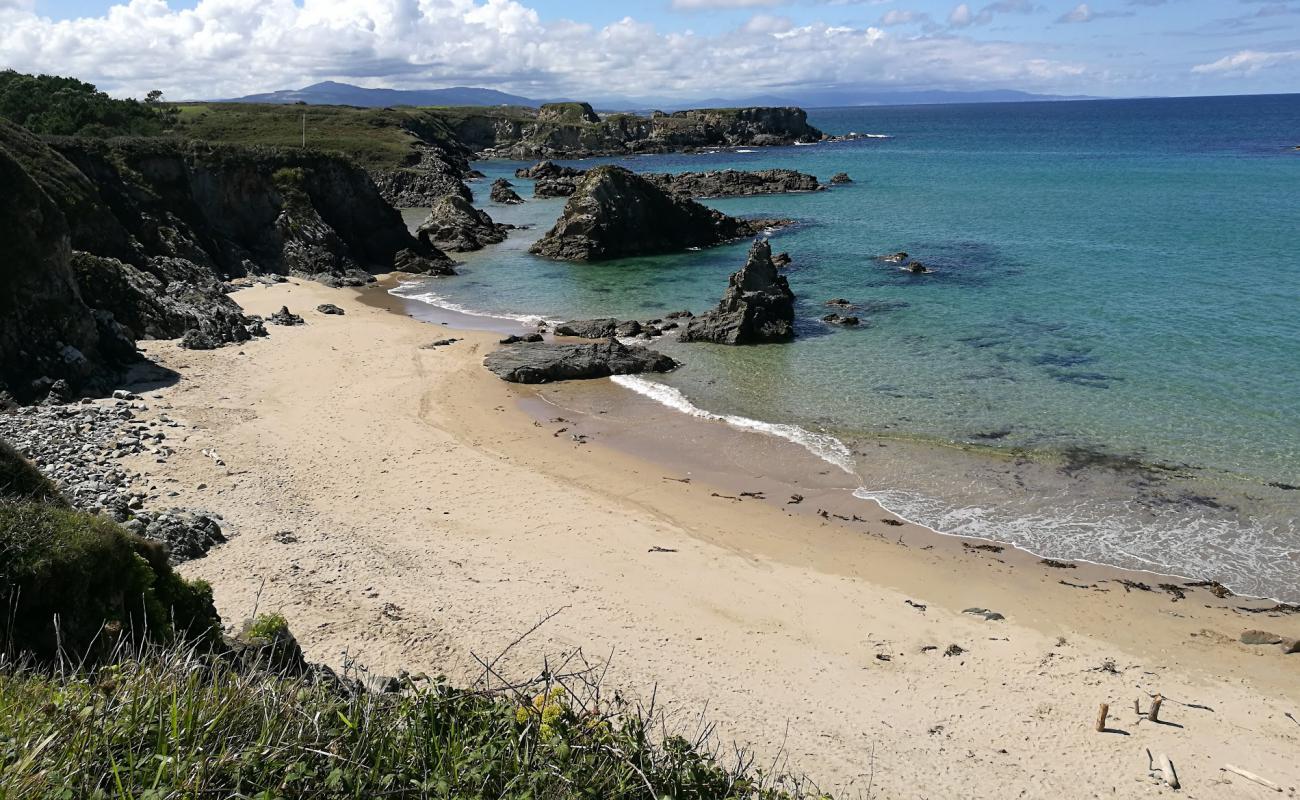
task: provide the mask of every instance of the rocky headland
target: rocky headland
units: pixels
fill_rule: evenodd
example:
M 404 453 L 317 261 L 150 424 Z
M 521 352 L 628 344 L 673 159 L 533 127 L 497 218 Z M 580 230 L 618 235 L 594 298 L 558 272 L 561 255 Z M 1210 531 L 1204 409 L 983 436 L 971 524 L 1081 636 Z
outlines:
M 759 107 L 736 109 L 702 109 L 652 113 L 649 117 L 623 113 L 597 116 L 589 105 L 576 103 L 544 104 L 534 117 L 515 110 L 512 114 L 486 112 L 467 116 L 451 125 L 462 143 L 473 149 L 482 158 L 530 159 L 535 158 L 582 158 L 600 155 L 683 152 L 716 147 L 784 145 L 821 141 L 823 133 L 807 123 L 806 111 L 792 107 Z
M 680 251 L 693 247 L 707 247 L 755 234 L 767 228 L 788 223 L 783 220 L 745 220 L 734 218 L 684 197 L 669 194 L 651 182 L 622 167 L 607 165 L 590 170 L 566 204 L 563 214 L 552 229 L 529 249 L 532 253 L 559 260 L 588 261 Z
M 740 345 L 788 341 L 794 337 L 794 296 L 785 277 L 779 274 L 773 261 L 769 241 L 760 238 L 753 245 L 743 268 L 731 276 L 727 290 L 716 309 L 690 319 L 678 337 L 685 342 L 710 342 L 733 345 Z
M 41 401 L 55 382 L 64 380 L 71 394 L 106 392 L 125 365 L 135 360 L 135 340 L 185 337 L 205 345 L 244 341 L 264 331 L 261 321 L 244 315 L 227 296 L 231 280 L 249 277 L 299 275 L 336 285 L 364 283 L 371 273 L 400 269 L 427 274 L 451 274 L 453 264 L 443 252 L 411 235 L 397 211 L 384 201 L 367 172 L 344 158 L 311 152 L 219 146 L 165 139 L 42 139 L 0 119 L 0 167 L 7 190 L 0 200 L 0 260 L 13 265 L 0 276 L 0 390 L 21 402 Z

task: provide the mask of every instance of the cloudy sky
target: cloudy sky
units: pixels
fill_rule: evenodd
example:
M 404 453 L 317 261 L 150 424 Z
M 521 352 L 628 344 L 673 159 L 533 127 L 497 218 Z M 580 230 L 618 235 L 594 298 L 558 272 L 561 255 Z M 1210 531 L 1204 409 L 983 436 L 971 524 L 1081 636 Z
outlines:
M 173 99 L 228 97 L 331 80 L 401 89 L 474 84 L 536 97 L 688 99 L 794 93 L 799 88 L 946 89 L 955 90 L 1007 88 L 1046 93 L 1118 96 L 1254 93 L 1300 91 L 1300 0 L 746 0 L 288 0 L 133 0 L 119 5 L 101 0 L 0 0 L 0 67 L 79 76 L 117 95 L 137 95 L 157 86 Z

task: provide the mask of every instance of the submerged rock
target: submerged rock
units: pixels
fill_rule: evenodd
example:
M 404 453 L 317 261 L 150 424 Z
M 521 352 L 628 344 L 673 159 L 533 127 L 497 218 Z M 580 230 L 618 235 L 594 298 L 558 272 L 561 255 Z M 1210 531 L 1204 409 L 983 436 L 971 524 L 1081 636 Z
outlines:
M 489 244 L 499 243 L 506 238 L 508 227 L 494 222 L 486 212 L 475 208 L 470 202 L 457 195 L 446 195 L 433 204 L 429 215 L 417 230 L 417 236 L 422 242 L 442 250 L 465 252 L 478 250 Z
M 530 384 L 556 381 L 607 377 L 611 375 L 670 371 L 679 365 L 673 359 L 658 352 L 637 346 L 625 346 L 613 338 L 604 342 L 587 344 L 521 343 L 509 345 L 491 353 L 484 360 L 484 366 L 506 381 Z
M 522 204 L 525 201 L 514 191 L 513 186 L 509 181 L 503 178 L 499 178 L 492 183 L 490 190 L 490 198 L 492 202 L 510 205 Z
M 679 251 L 694 247 L 706 247 L 757 233 L 767 227 L 786 222 L 770 220 L 742 220 L 731 217 L 686 198 L 670 195 L 650 182 L 622 167 L 607 165 L 590 170 L 566 205 L 563 214 L 550 231 L 530 248 L 531 253 L 561 260 L 587 261 Z
M 845 172 L 839 172 L 832 176 L 830 180 L 831 184 L 839 185 L 852 183 L 853 179 Z
M 912 261 L 904 267 L 907 271 L 913 274 L 926 274 L 932 271 L 921 262 L 917 261 Z
M 745 266 L 731 276 L 728 288 L 717 308 L 705 314 L 692 318 L 680 335 L 680 340 L 687 342 L 710 342 L 735 345 L 788 341 L 794 337 L 794 296 L 785 277 L 779 274 L 772 260 L 770 244 L 766 239 L 758 239 L 752 246 Z
M 822 317 L 822 321 L 836 325 L 851 327 L 860 325 L 860 320 L 857 316 L 847 315 L 842 316 L 836 313 L 831 313 Z
M 642 333 L 642 325 L 636 321 L 622 321 L 612 318 L 572 321 L 557 325 L 554 331 L 556 335 L 595 339 L 603 339 L 613 337 L 632 337 Z

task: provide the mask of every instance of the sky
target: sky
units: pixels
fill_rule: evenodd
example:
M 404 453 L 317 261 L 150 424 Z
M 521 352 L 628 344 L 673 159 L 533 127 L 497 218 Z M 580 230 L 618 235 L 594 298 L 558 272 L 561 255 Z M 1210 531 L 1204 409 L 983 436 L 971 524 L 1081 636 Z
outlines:
M 1300 0 L 717 0 L 352 0 L 0 0 L 0 68 L 76 76 L 118 96 L 139 96 L 156 87 L 172 100 L 224 98 L 336 80 L 372 87 L 433 88 L 458 85 L 481 86 L 536 97 L 682 99 L 796 94 L 801 90 L 967 90 L 1014 89 L 1038 93 L 1113 97 L 1300 92 Z

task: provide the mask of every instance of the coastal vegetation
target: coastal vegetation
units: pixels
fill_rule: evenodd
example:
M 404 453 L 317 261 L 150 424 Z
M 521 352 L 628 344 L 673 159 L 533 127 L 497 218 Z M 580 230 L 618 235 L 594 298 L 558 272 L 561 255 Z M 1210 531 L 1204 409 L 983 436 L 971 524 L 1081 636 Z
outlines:
M 143 102 L 135 99 L 114 99 L 91 84 L 74 78 L 48 75 L 28 75 L 9 69 L 0 71 L 0 115 L 38 134 L 101 137 L 131 135 L 159 135 L 175 124 L 176 108 L 163 103 L 161 92 L 151 91 Z

